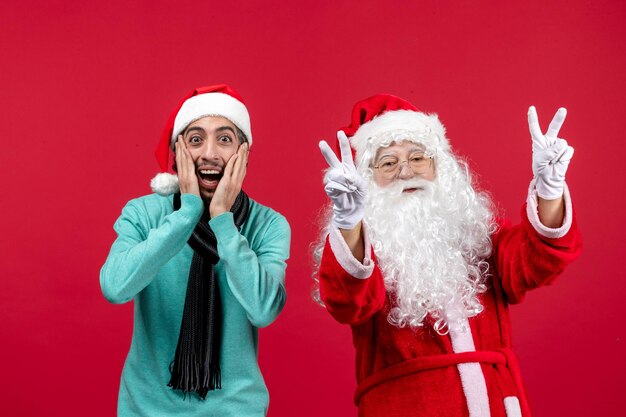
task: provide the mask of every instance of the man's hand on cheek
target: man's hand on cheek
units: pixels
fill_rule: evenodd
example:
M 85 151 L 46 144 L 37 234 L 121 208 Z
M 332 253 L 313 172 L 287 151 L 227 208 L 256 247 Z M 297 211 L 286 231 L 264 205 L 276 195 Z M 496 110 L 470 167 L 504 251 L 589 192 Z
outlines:
M 213 197 L 209 206 L 211 218 L 214 218 L 225 212 L 229 212 L 241 190 L 246 173 L 249 151 L 249 143 L 244 143 L 239 148 L 237 152 L 230 158 L 225 167 L 223 176 L 218 184 Z
M 179 181 L 179 186 L 181 194 L 187 193 L 196 195 L 200 197 L 198 181 L 194 162 L 181 135 L 180 134 L 175 145 L 177 173 Z

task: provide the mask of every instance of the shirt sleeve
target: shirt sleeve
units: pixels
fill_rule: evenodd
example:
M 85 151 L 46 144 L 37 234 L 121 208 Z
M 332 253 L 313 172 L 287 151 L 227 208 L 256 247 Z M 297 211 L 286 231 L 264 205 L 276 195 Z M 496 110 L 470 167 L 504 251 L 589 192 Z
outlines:
M 151 229 L 149 213 L 145 203 L 138 199 L 130 201 L 124 208 L 121 215 L 115 223 L 114 228 L 118 236 L 113 244 L 107 259 L 100 272 L 100 285 L 105 298 L 112 303 L 124 303 L 130 300 L 150 283 L 162 267 L 184 247 L 203 212 L 203 202 L 199 197 L 191 194 L 181 194 L 181 208 L 165 216 L 159 226 Z
M 527 291 L 545 285 L 551 284 L 580 253 L 582 248 L 582 240 L 577 224 L 568 189 L 564 194 L 566 211 L 563 225 L 557 229 L 550 229 L 541 224 L 536 213 L 536 198 L 531 184 L 528 200 L 522 209 L 522 224 L 513 227 L 508 223 L 501 223 L 498 231 L 493 237 L 493 254 L 498 277 L 508 302 L 513 304 L 521 302 L 524 298 Z
M 286 261 L 289 257 L 290 237 L 290 228 L 285 218 L 277 215 L 269 220 L 269 224 L 264 230 L 264 234 L 257 248 L 253 250 L 245 236 L 241 234 L 234 223 L 233 214 L 228 212 L 211 219 L 209 223 L 217 239 L 218 254 L 225 271 L 225 277 L 220 277 L 221 283 L 225 281 L 234 296 L 246 312 L 249 320 L 255 327 L 265 327 L 272 323 L 281 311 L 286 301 L 285 281 Z

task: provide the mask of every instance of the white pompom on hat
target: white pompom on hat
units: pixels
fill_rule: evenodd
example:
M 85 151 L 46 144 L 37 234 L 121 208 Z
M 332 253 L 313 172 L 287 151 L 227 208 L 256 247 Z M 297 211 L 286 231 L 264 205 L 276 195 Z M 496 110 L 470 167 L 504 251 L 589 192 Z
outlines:
M 170 155 L 178 136 L 193 122 L 207 116 L 220 116 L 229 120 L 246 135 L 249 144 L 252 145 L 252 134 L 249 114 L 242 98 L 238 93 L 226 84 L 216 85 L 196 88 L 184 97 L 168 119 L 155 152 L 156 158 L 162 172 L 158 174 L 152 179 L 150 184 L 153 192 L 162 195 L 171 195 L 179 190 L 177 176 L 167 172 L 169 168 Z
M 419 112 L 411 103 L 401 98 L 387 94 L 378 94 L 355 104 L 350 125 L 341 129 L 350 140 L 351 145 L 355 152 L 355 164 L 361 172 L 369 167 L 379 147 L 387 145 L 396 140 L 408 140 L 422 145 L 429 150 L 436 154 L 437 150 L 449 150 L 449 143 L 445 135 L 445 128 L 436 115 Z

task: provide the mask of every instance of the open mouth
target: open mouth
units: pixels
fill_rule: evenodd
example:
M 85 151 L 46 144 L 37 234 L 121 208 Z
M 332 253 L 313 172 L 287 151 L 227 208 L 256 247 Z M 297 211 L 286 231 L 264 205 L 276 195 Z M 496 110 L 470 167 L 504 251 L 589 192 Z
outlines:
M 223 173 L 219 170 L 213 169 L 207 169 L 205 170 L 198 170 L 198 176 L 200 179 L 200 184 L 207 188 L 214 188 L 222 177 Z

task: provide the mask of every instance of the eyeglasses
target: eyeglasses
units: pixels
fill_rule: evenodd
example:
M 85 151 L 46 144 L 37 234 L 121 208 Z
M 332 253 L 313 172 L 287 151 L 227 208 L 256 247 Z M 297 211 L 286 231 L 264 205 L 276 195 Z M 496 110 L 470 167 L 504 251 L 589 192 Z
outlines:
M 424 174 L 430 167 L 434 157 L 423 152 L 418 152 L 410 155 L 408 160 L 401 161 L 397 157 L 391 156 L 385 156 L 381 158 L 373 168 L 378 169 L 380 173 L 384 178 L 389 179 L 395 178 L 401 171 L 402 164 L 407 163 L 407 164 L 415 174 L 420 175 Z

